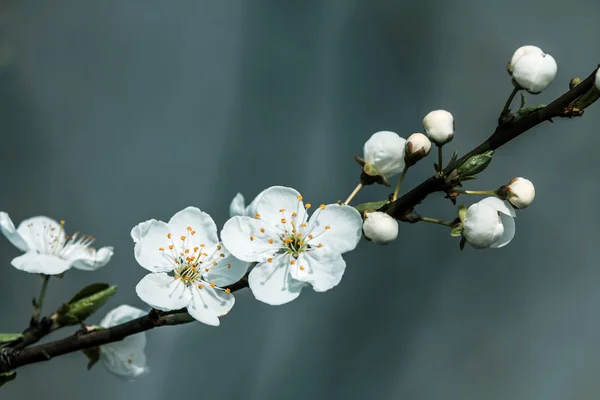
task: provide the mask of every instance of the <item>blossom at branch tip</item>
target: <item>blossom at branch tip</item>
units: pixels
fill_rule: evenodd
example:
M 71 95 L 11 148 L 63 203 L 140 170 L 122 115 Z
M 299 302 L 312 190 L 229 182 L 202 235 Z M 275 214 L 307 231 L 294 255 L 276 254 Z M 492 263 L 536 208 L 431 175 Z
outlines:
M 144 232 L 135 244 L 134 255 L 139 264 L 151 272 L 142 279 L 136 287 L 136 292 L 141 299 L 153 308 L 165 311 L 187 308 L 188 313 L 197 320 L 211 326 L 220 325 L 219 317 L 229 313 L 235 302 L 233 294 L 226 287 L 240 280 L 247 271 L 248 264 L 235 258 L 218 240 L 216 224 L 208 214 L 195 207 L 187 207 L 174 215 L 167 223 L 155 220 L 147 221 L 133 228 L 132 232 Z
M 535 189 L 531 181 L 525 178 L 520 177 L 516 177 L 507 185 L 503 187 L 500 191 L 505 193 L 505 199 L 509 201 L 516 209 L 523 209 L 529 206 L 533 201 L 535 197 Z
M 477 249 L 488 248 L 499 248 L 508 244 L 514 236 L 515 232 L 515 222 L 516 214 L 512 206 L 508 202 L 495 197 L 488 197 L 470 206 L 467 211 L 463 221 L 463 236 L 471 246 Z
M 43 216 L 37 216 L 22 221 L 16 229 L 8 214 L 0 211 L 0 230 L 14 246 L 26 253 L 12 260 L 11 264 L 16 268 L 26 272 L 50 275 L 60 274 L 73 267 L 81 270 L 92 271 L 104 266 L 109 262 L 113 254 L 113 247 L 104 247 L 97 250 L 90 245 L 96 240 L 90 236 L 77 233 L 69 237 L 64 230 L 64 221 L 57 222 L 50 218 Z
M 317 292 L 323 292 L 333 288 L 341 281 L 346 265 L 341 255 L 356 248 L 361 236 L 362 219 L 358 211 L 350 206 L 334 204 L 319 206 L 309 219 L 307 210 L 311 208 L 311 204 L 304 204 L 302 196 L 293 188 L 274 186 L 265 190 L 257 205 L 256 213 L 253 217 L 237 216 L 230 219 L 226 222 L 221 233 L 223 242 L 233 255 L 244 261 L 258 263 L 249 274 L 249 285 L 252 292 L 258 300 L 271 305 L 280 305 L 290 302 L 299 296 L 303 288 L 309 285 Z
M 374 212 L 366 213 L 363 225 L 363 232 L 366 238 L 377 244 L 381 244 L 384 245 L 392 242 L 398 237 L 398 221 L 386 213 L 376 211 Z
M 131 381 L 147 373 L 149 369 L 146 365 L 146 357 L 144 351 L 146 344 L 146 334 L 144 332 L 125 337 L 123 340 L 100 346 L 100 355 L 99 359 L 108 371 L 121 378 Z M 128 305 L 122 305 L 108 312 L 99 324 L 103 328 L 108 328 L 125 323 L 143 316 L 147 314 L 147 312 Z
M 434 143 L 439 146 L 441 146 L 451 141 L 454 136 L 455 124 L 453 116 L 451 113 L 445 110 L 435 110 L 428 113 L 423 120 L 423 127 L 428 138 Z
M 380 131 L 372 135 L 364 144 L 363 151 L 364 161 L 368 164 L 376 169 L 379 175 L 388 178 L 398 174 L 404 169 L 405 165 L 405 159 L 404 161 L 406 140 L 395 133 L 390 131 Z
M 545 53 L 539 48 L 535 46 L 523 46 L 514 53 L 508 68 L 509 73 L 512 77 L 515 84 L 519 89 L 524 89 L 533 94 L 539 94 L 551 84 L 555 77 L 557 72 L 557 64 L 554 58 L 550 55 Z

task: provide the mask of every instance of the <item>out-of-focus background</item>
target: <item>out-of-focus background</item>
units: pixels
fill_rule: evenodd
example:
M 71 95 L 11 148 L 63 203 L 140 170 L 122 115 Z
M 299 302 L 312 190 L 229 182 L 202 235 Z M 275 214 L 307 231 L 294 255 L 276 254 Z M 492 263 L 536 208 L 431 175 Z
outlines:
M 352 159 L 373 132 L 390 129 L 404 136 L 420 130 L 423 116 L 432 109 L 448 109 L 456 116 L 456 138 L 447 148 L 465 153 L 488 136 L 512 87 L 504 68 L 516 47 L 534 43 L 555 57 L 560 69 L 556 80 L 544 94 L 529 99 L 533 103 L 546 103 L 565 91 L 572 76 L 586 77 L 600 61 L 598 16 L 600 4 L 593 0 L 420 1 L 347 0 L 309 1 L 243 0 L 211 1 L 40 1 L 8 0 L 0 8 L 0 44 L 5 65 L 0 74 L 0 207 L 17 222 L 37 214 L 65 220 L 68 232 L 81 231 L 98 237 L 97 246 L 112 245 L 117 249 L 111 264 L 93 274 L 75 270 L 50 283 L 45 310 L 46 314 L 90 281 L 117 283 L 120 292 L 91 322 L 96 324 L 108 309 L 123 303 L 143 307 L 133 288 L 146 272 L 135 263 L 129 231 L 136 223 L 151 218 L 166 219 L 185 206 L 195 205 L 210 213 L 221 227 L 227 218 L 229 202 L 239 190 L 250 200 L 262 189 L 276 184 L 294 187 L 313 203 L 343 200 L 357 183 L 359 169 Z M 237 294 L 237 304 L 218 329 L 196 324 L 150 331 L 147 353 L 151 374 L 131 384 L 114 378 L 99 365 L 88 372 L 83 354 L 73 354 L 18 370 L 18 379 L 2 388 L 2 399 L 163 399 L 194 396 L 205 399 L 290 399 L 560 400 L 597 399 L 600 395 L 600 271 L 597 252 L 600 235 L 598 159 L 600 106 L 595 106 L 582 119 L 548 122 L 499 150 L 488 170 L 467 188 L 492 189 L 519 175 L 533 180 L 538 193 L 534 205 L 518 214 L 516 235 L 510 246 L 495 251 L 458 250 L 458 242 L 442 227 L 424 224 L 402 225 L 399 241 L 382 248 L 367 242 L 345 256 L 348 267 L 341 286 L 321 295 L 308 290 L 288 306 L 272 307 L 254 300 L 248 291 Z M 0 237 L 0 332 L 20 331 L 28 322 L 31 298 L 39 292 L 40 278 L 15 270 L 9 263 L 20 252 Z M 433 195 L 420 207 L 421 214 L 450 220 L 455 209 L 440 195 Z M 404 188 L 413 186 L 432 173 L 432 157 L 411 170 Z M 372 186 L 359 195 L 358 202 L 384 198 L 390 190 Z

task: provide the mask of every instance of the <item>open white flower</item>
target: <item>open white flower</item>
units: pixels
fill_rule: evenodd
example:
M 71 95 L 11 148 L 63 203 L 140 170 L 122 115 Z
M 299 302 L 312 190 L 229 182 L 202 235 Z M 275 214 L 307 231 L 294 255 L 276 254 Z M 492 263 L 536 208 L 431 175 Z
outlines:
M 135 246 L 135 257 L 139 264 L 150 271 L 136 286 L 137 295 L 151 307 L 164 311 L 186 308 L 189 314 L 198 321 L 214 326 L 219 326 L 219 317 L 228 313 L 233 306 L 235 300 L 229 289 L 223 288 L 240 280 L 247 271 L 248 264 L 233 257 L 218 240 L 216 225 L 209 215 L 194 207 L 189 207 L 173 215 L 168 223 L 154 220 L 144 222 L 145 226 L 133 228 L 137 232 L 145 232 L 139 239 Z
M 64 228 L 64 221 L 57 222 L 50 218 L 42 216 L 33 217 L 22 221 L 16 229 L 8 214 L 0 211 L 0 229 L 10 242 L 26 254 L 12 260 L 11 264 L 16 268 L 23 271 L 48 275 L 58 275 L 73 267 L 82 270 L 93 271 L 105 265 L 110 261 L 113 254 L 113 247 L 103 247 L 97 251 L 90 245 L 95 241 L 93 237 L 76 233 L 72 236 L 66 235 Z
M 451 113 L 445 110 L 435 110 L 428 113 L 423 120 L 423 127 L 429 139 L 438 146 L 441 146 L 449 142 L 453 139 L 454 135 L 455 124 L 453 116 Z
M 479 249 L 491 247 L 492 248 L 499 248 L 505 246 L 511 241 L 515 234 L 515 222 L 516 214 L 511 205 L 507 202 L 494 197 L 488 197 L 470 206 L 463 221 L 463 230 L 462 234 L 469 244 L 473 247 Z
M 533 46 L 524 46 L 515 52 L 509 65 L 509 72 L 518 87 L 524 89 L 533 94 L 539 94 L 553 82 L 557 72 L 557 64 L 555 60 L 551 55 L 543 53 L 543 51 L 537 47 Z
M 257 205 L 255 217 L 237 216 L 227 221 L 221 233 L 224 245 L 238 258 L 245 261 L 258 263 L 249 275 L 249 285 L 255 297 L 260 301 L 273 305 L 288 303 L 298 297 L 304 286 L 311 285 L 315 291 L 323 292 L 335 287 L 341 280 L 346 266 L 341 254 L 355 249 L 361 237 L 362 219 L 359 213 L 351 206 L 333 204 L 320 206 L 309 219 L 306 209 L 311 208 L 310 204 L 303 205 L 302 197 L 296 190 L 285 187 L 275 186 L 265 190 Z
M 375 243 L 384 245 L 393 242 L 398 237 L 398 221 L 386 213 L 376 211 L 374 212 L 366 213 L 363 225 L 363 231 L 366 237 Z
M 107 344 L 100 346 L 100 360 L 107 370 L 119 377 L 131 381 L 147 373 L 149 370 L 146 364 L 146 359 L 144 351 L 146 344 L 146 336 L 144 332 L 129 336 L 120 341 Z M 145 311 L 126 305 L 121 305 L 108 313 L 100 322 L 100 326 L 104 328 L 108 328 L 128 322 L 147 314 Z
M 391 177 L 400 173 L 404 169 L 405 165 L 404 159 L 406 140 L 395 133 L 390 131 L 381 131 L 375 133 L 365 142 L 363 150 L 364 161 L 375 168 L 379 174 L 387 178 Z
M 523 209 L 529 206 L 533 201 L 535 197 L 535 189 L 531 181 L 522 177 L 516 177 L 507 185 L 500 189 L 505 189 L 506 198 L 516 209 Z
M 247 207 L 245 204 L 245 198 L 241 193 L 237 193 L 230 205 L 229 211 L 230 217 L 239 216 L 246 216 L 253 217 L 256 213 L 256 208 L 258 201 L 264 192 L 259 193 Z

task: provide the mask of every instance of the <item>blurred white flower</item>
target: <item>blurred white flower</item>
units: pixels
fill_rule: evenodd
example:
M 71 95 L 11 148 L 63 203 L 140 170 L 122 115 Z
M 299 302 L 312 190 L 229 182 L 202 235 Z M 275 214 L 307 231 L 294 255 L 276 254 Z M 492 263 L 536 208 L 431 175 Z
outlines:
M 398 222 L 392 217 L 385 213 L 376 211 L 374 212 L 366 213 L 363 225 L 363 230 L 365 237 L 366 237 L 375 243 L 384 245 L 392 242 L 398 237 Z
M 515 211 L 509 203 L 494 197 L 488 197 L 470 206 L 467 211 L 463 221 L 463 236 L 471 246 L 478 249 L 491 247 L 492 248 L 499 248 L 508 244 L 514 236 L 515 232 L 515 224 L 514 219 L 516 215 Z
M 445 110 L 435 110 L 428 113 L 423 120 L 423 127 L 429 139 L 437 145 L 440 146 L 451 141 L 454 136 L 454 119 L 451 113 Z
M 400 173 L 404 169 L 405 165 L 404 159 L 406 140 L 395 133 L 390 131 L 380 131 L 372 135 L 364 144 L 363 151 L 364 161 L 375 168 L 379 174 L 387 178 L 391 177 Z
M 194 207 L 189 207 L 173 215 L 169 222 L 153 221 L 144 229 L 145 233 L 136 244 L 134 254 L 139 264 L 150 271 L 136 286 L 137 295 L 151 307 L 164 311 L 186 308 L 189 314 L 198 321 L 214 326 L 220 325 L 219 317 L 228 313 L 234 305 L 234 297 L 229 290 L 223 288 L 240 280 L 247 271 L 248 264 L 233 257 L 218 240 L 216 225 L 210 216 Z
M 341 280 L 345 270 L 345 262 L 341 255 L 355 248 L 361 238 L 362 219 L 357 210 L 350 206 L 334 204 L 320 206 L 309 219 L 306 209 L 311 208 L 310 204 L 303 205 L 302 197 L 296 190 L 286 187 L 274 186 L 265 190 L 257 205 L 257 209 L 254 217 L 236 216 L 226 222 L 221 233 L 224 244 L 234 256 L 244 261 L 258 263 L 249 274 L 249 285 L 255 297 L 260 301 L 273 305 L 278 305 L 290 302 L 298 297 L 304 286 L 311 285 L 315 291 L 324 292 L 336 286 Z
M 99 360 L 106 367 L 108 371 L 121 378 L 131 381 L 147 373 L 149 370 L 146 364 L 146 359 L 144 351 L 146 344 L 146 337 L 144 332 L 129 336 L 120 341 L 100 346 L 100 356 Z M 148 312 L 126 305 L 121 305 L 108 313 L 100 322 L 100 326 L 104 328 L 108 328 L 125 323 L 137 318 L 144 316 Z
M 516 51 L 509 67 L 509 73 L 511 73 L 513 80 L 519 88 L 524 89 L 533 94 L 541 93 L 545 89 L 551 84 L 555 77 L 557 72 L 557 64 L 555 60 L 551 55 L 543 53 L 540 49 L 534 46 L 525 46 Z M 521 49 L 528 48 L 525 50 Z
M 508 185 L 500 190 L 505 189 L 506 198 L 514 207 L 519 209 L 523 209 L 529 206 L 533 201 L 535 197 L 535 189 L 531 181 L 525 178 L 519 177 L 513 179 Z
M 76 233 L 72 236 L 66 235 L 64 228 L 64 221 L 57 222 L 50 218 L 42 216 L 33 217 L 22 221 L 16 229 L 8 214 L 0 211 L 0 230 L 12 244 L 26 253 L 12 260 L 11 264 L 16 268 L 26 272 L 50 275 L 61 274 L 72 267 L 82 270 L 92 271 L 106 265 L 110 260 L 113 254 L 113 247 L 103 247 L 97 251 L 90 245 L 96 240 L 92 237 Z

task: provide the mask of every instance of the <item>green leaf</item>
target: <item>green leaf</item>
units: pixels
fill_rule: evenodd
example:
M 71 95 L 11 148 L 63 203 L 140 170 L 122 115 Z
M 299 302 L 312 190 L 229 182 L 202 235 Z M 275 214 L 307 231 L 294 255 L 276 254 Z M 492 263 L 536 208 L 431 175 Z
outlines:
M 110 287 L 110 285 L 106 283 L 94 283 L 87 286 L 81 290 L 72 298 L 66 304 L 71 304 L 86 297 L 89 297 Z
M 462 177 L 473 176 L 485 170 L 490 163 L 492 159 L 494 152 L 493 150 L 488 150 L 486 153 L 479 154 L 472 156 L 460 165 L 457 169 L 460 179 L 462 179 Z
M 110 286 L 107 284 L 93 284 L 79 291 L 68 303 L 61 306 L 57 312 L 57 323 L 62 326 L 79 324 L 89 317 L 106 303 L 110 297 L 116 293 L 116 286 Z
M 462 233 L 464 229 L 461 223 L 457 223 L 459 224 L 454 225 L 451 230 L 450 232 L 451 236 L 456 237 L 461 236 Z
M 0 334 L 0 343 L 6 343 L 15 341 L 20 339 L 24 337 L 24 335 L 22 334 Z
M 82 352 L 88 359 L 87 369 L 90 370 L 98 361 L 100 357 L 100 349 L 99 347 L 95 347 L 93 348 L 83 349 Z
M 6 383 L 15 379 L 16 377 L 16 371 L 8 371 L 10 372 L 1 373 L 0 376 L 0 386 L 2 386 Z
M 354 206 L 355 209 L 361 213 L 361 215 L 366 211 L 374 211 L 384 206 L 390 202 L 388 201 L 378 201 L 374 202 L 370 202 L 364 203 Z

